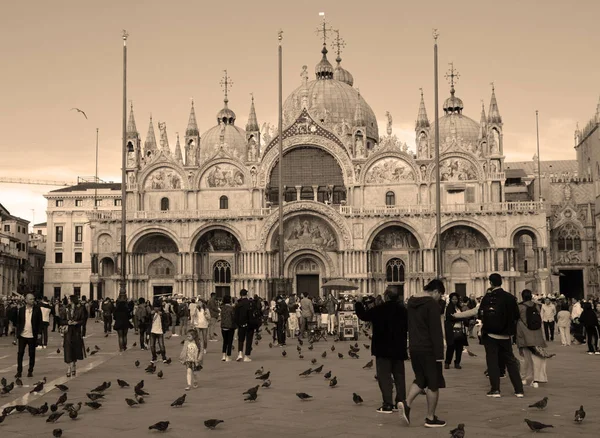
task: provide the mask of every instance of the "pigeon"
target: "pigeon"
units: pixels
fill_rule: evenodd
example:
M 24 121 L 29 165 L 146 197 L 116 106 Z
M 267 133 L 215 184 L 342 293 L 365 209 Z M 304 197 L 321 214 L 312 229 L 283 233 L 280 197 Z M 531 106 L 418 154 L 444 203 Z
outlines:
M 78 416 L 78 411 L 74 410 L 70 410 L 69 412 L 69 416 L 72 420 L 76 420 Z
M 65 393 L 63 393 L 57 400 L 56 404 L 57 406 L 62 405 L 67 401 L 67 394 Z
M 304 359 L 304 356 L 300 354 L 299 357 L 299 359 Z
M 267 327 L 265 327 L 266 330 L 268 334 L 272 334 L 271 330 Z
M 324 374 L 324 378 L 326 379 L 330 379 L 332 374 L 332 371 L 331 370 L 329 371 Z
M 0 415 L 0 424 L 3 423 L 4 419 L 5 421 L 6 415 L 2 414 L 4 415 Z
M 136 367 L 136 368 L 140 366 L 140 361 L 138 360 L 136 360 L 134 364 Z
M 371 369 L 373 365 L 373 360 L 371 360 L 365 364 L 362 368 L 365 369 Z
M 338 353 L 338 357 L 339 359 L 343 359 L 344 355 L 342 353 Z
M 117 379 L 117 382 L 120 388 L 123 388 L 131 386 L 127 383 L 127 382 L 123 380 Z
M 72 403 L 66 403 L 63 408 L 62 410 L 65 411 L 69 411 L 73 408 L 74 404 Z
M 87 353 L 89 354 L 90 353 L 90 349 L 91 348 L 87 347 L 86 352 Z
M 269 348 L 273 348 L 273 344 L 271 342 L 267 345 L 269 345 Z
M 317 362 L 317 361 L 314 357 L 311 361 L 311 362 L 314 366 Z
M 55 412 L 57 413 L 53 413 L 47 418 L 46 422 L 50 423 L 54 423 L 65 413 L 63 412 Z
M 335 351 L 335 347 L 333 344 L 331 347 L 331 351 L 334 352 Z
M 283 357 L 286 357 L 287 354 L 285 350 L 283 350 L 281 354 L 282 354 Z
M 7 381 L 5 377 L 2 377 L 0 380 L 0 384 L 3 388 L 4 387 L 7 385 Z
M 186 399 L 186 394 L 185 394 L 180 397 L 176 399 L 172 404 L 171 402 L 171 407 L 181 407 L 184 403 Z
M 355 359 L 359 359 L 359 355 L 353 352 L 354 351 L 350 351 L 349 350 L 348 355 L 351 357 Z
M 62 429 L 58 428 L 56 429 L 54 429 L 52 433 L 54 438 L 61 438 L 62 436 Z
M 355 343 L 354 346 L 354 348 L 359 348 L 358 343 Z
M 527 419 L 523 420 L 525 421 L 531 430 L 536 432 L 545 428 L 551 428 L 555 427 L 553 425 L 549 425 Z
M 108 387 L 108 386 L 107 382 L 103 382 L 102 384 L 90 391 L 93 392 L 100 392 L 100 393 L 105 391 Z
M 50 407 L 51 412 L 56 412 L 58 410 L 58 406 L 56 404 L 52 404 Z
M 270 371 L 268 371 L 268 372 L 260 376 L 256 377 L 256 379 L 263 380 L 263 381 L 269 379 L 270 375 Z
M 470 357 L 477 357 L 477 355 L 468 349 L 467 348 L 467 352 Z
M 147 396 L 150 394 L 146 392 L 141 388 L 137 388 L 137 386 L 134 390 L 135 394 L 141 396 Z
M 43 405 L 38 408 L 39 414 L 42 415 L 48 412 L 49 407 L 47 402 L 46 401 Z
M 94 345 L 94 349 L 98 351 L 102 350 L 99 348 L 101 347 L 99 347 L 96 345 Z
M 584 410 L 583 406 L 581 405 L 579 409 L 575 412 L 575 416 L 574 421 L 578 423 L 581 423 L 584 419 L 586 415 L 586 413 Z
M 104 398 L 104 395 L 99 393 L 87 393 L 86 396 L 93 402 L 98 400 Z
M 337 381 L 337 377 L 335 376 L 330 380 L 329 385 L 332 388 L 336 386 L 338 382 Z
M 266 380 L 266 382 L 265 380 L 261 386 L 267 388 L 269 388 L 271 386 L 271 382 L 270 380 Z
M 136 401 L 140 404 L 144 404 L 145 402 L 144 398 L 141 396 L 137 396 L 139 395 L 135 394 L 134 397 Z
M 309 376 L 312 372 L 313 370 L 310 368 L 306 370 L 299 374 L 299 376 Z
M 15 381 L 15 384 L 20 387 L 24 386 L 23 385 L 22 381 L 21 379 L 17 377 Z
M 124 399 L 129 407 L 134 407 L 132 406 L 138 405 L 138 402 L 135 400 L 128 398 Z
M 250 388 L 244 392 L 243 391 L 242 395 L 246 395 L 250 394 L 257 393 L 257 392 L 260 387 L 260 385 L 256 385 L 255 387 Z
M 44 382 L 39 382 L 39 383 L 34 386 L 34 388 L 30 391 L 30 395 L 31 394 L 35 392 L 38 393 L 42 391 L 44 387 Z
M 312 343 L 311 343 L 308 348 L 308 349 L 312 351 L 313 349 L 314 348 Z
M 246 401 L 255 401 L 257 398 L 258 394 L 256 393 L 251 393 L 243 400 Z
M 302 339 L 300 338 L 298 338 L 298 342 L 300 346 L 303 346 L 304 343 Z
M 140 389 L 144 387 L 144 380 L 142 380 L 136 384 L 135 387 L 135 388 L 139 388 Z
M 15 407 L 16 411 L 20 413 L 24 412 L 27 406 L 25 405 L 16 405 Z
M 150 426 L 149 425 L 149 430 L 157 430 L 162 432 L 166 431 L 169 426 L 170 422 L 168 421 L 160 421 L 156 423 Z
M 86 402 L 85 405 L 93 409 L 94 410 L 99 409 L 102 405 L 102 404 L 95 401 L 90 401 L 92 402 Z
M 363 402 L 363 400 L 361 396 L 356 393 L 353 393 L 353 402 L 356 404 L 362 404 Z
M 548 401 L 548 397 L 544 397 L 543 399 L 531 405 L 529 405 L 530 409 L 532 407 L 542 410 L 546 408 L 547 406 Z
M 80 113 L 83 114 L 83 115 L 86 119 L 87 121 L 88 118 L 86 114 L 83 110 L 80 109 L 75 107 L 76 108 L 71 108 L 71 110 L 75 110 Z
M 151 363 L 152 364 L 148 365 L 145 369 L 145 372 L 153 374 L 156 370 L 156 365 Z
M 15 408 L 15 406 L 9 406 L 5 408 L 4 407 L 2 414 L 2 416 L 5 416 L 10 414 Z
M 160 379 L 162 379 L 164 375 L 163 371 L 161 370 L 157 373 L 157 377 Z
M 168 365 L 170 365 L 172 363 L 172 359 L 170 357 L 168 358 L 167 359 L 165 363 Z
M 365 349 L 369 349 L 370 347 L 370 345 L 368 344 L 363 344 L 363 346 Z
M 296 393 L 296 395 L 300 400 L 305 401 L 306 401 L 312 398 L 312 396 L 306 393 L 300 392 L 301 393 Z
M 322 358 L 326 358 L 327 357 L 327 353 L 328 352 L 324 351 L 321 356 Z
M 320 366 L 316 368 L 311 372 L 315 373 L 319 373 L 322 372 L 323 368 L 323 365 Z
M 212 419 L 208 419 L 210 420 L 205 420 L 204 423 L 205 427 L 209 428 L 210 429 L 215 429 L 219 423 L 224 423 L 224 420 Z
M 56 351 L 56 354 L 60 354 L 61 351 L 59 347 Z
M 58 384 L 54 386 L 62 392 L 68 392 L 69 390 L 69 389 L 66 385 Z
M 132 345 L 132 347 L 136 347 L 137 346 L 137 342 L 134 342 Z
M 11 383 L 5 386 L 0 390 L 0 394 L 2 395 L 9 394 L 14 388 L 15 384 L 16 383 L 12 382 Z
M 91 356 L 95 355 L 98 351 L 96 350 L 94 350 L 89 353 L 90 355 Z
M 299 354 L 300 352 L 301 354 L 302 348 L 300 346 L 297 346 L 296 348 Z
M 255 371 L 255 376 L 258 376 L 263 374 L 264 372 L 264 367 L 261 366 L 261 368 Z
M 451 436 L 451 438 L 464 438 L 465 436 L 464 424 L 462 423 L 460 423 L 456 428 L 451 430 L 450 432 Z
M 26 406 L 26 410 L 32 415 L 35 416 L 40 414 L 39 410 L 37 408 L 30 406 Z

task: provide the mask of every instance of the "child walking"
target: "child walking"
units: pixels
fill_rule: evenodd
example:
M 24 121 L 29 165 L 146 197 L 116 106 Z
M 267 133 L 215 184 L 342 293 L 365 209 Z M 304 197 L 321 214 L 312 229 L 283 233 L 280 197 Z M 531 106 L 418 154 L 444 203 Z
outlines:
M 186 368 L 187 385 L 184 390 L 188 391 L 193 387 L 194 389 L 198 387 L 195 371 L 200 370 L 203 359 L 203 349 L 198 336 L 198 332 L 192 329 L 188 331 L 180 356 L 179 360 Z

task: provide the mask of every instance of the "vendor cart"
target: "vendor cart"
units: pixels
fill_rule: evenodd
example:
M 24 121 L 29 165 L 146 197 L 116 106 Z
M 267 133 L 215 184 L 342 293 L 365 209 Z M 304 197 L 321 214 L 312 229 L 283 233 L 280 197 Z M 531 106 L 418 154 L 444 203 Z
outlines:
M 340 298 L 340 302 L 337 319 L 337 328 L 338 326 L 337 334 L 340 340 L 358 340 L 359 332 L 359 320 L 355 312 L 354 305 L 354 301 L 350 299 L 346 294 Z M 326 291 L 341 291 L 345 292 L 357 290 L 359 288 L 347 280 L 341 279 L 336 279 L 328 282 L 321 287 Z

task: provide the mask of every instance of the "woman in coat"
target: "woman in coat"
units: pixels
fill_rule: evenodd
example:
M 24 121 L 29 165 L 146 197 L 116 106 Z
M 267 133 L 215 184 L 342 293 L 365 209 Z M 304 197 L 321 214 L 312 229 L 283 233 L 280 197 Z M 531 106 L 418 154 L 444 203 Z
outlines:
M 61 325 L 64 326 L 63 350 L 64 354 L 64 362 L 68 365 L 66 377 L 76 376 L 76 361 L 85 359 L 85 348 L 81 330 L 83 324 L 86 316 L 86 311 L 76 295 L 71 295 L 70 299 L 70 303 L 65 309 L 64 316 L 64 320 Z
M 527 308 L 534 306 L 538 306 L 538 313 L 542 312 L 539 306 L 532 301 L 532 293 L 529 289 L 522 290 L 522 298 L 523 302 L 519 304 L 519 319 L 517 323 L 517 331 L 516 342 L 519 349 L 519 354 L 523 357 L 524 365 L 521 369 L 521 376 L 524 384 L 530 383 L 532 387 L 537 388 L 539 383 L 544 383 L 548 381 L 546 370 L 546 360 L 549 356 L 545 351 L 546 345 L 540 315 L 539 328 L 534 330 L 529 329 L 527 325 Z
M 599 327 L 599 319 L 590 302 L 583 303 L 583 310 L 579 318 L 580 324 L 585 328 L 588 347 L 588 355 L 600 354 L 598 349 Z
M 114 327 L 118 335 L 119 351 L 124 352 L 127 348 L 127 336 L 129 328 L 131 328 L 129 307 L 127 301 L 122 299 L 118 299 L 116 303 L 114 313 L 113 311 Z
M 449 302 L 445 310 L 445 333 L 447 348 L 446 347 L 445 369 L 449 369 L 453 356 L 455 356 L 454 367 L 457 369 L 461 369 L 461 359 L 464 346 L 468 346 L 467 331 L 464 322 L 459 319 L 455 319 L 452 315 L 462 310 L 459 304 L 459 296 L 456 292 L 449 295 Z
M 221 329 L 223 342 L 222 349 L 223 355 L 221 361 L 231 362 L 231 354 L 233 343 L 236 326 L 234 320 L 234 308 L 232 304 L 231 296 L 227 295 L 223 297 L 221 309 Z

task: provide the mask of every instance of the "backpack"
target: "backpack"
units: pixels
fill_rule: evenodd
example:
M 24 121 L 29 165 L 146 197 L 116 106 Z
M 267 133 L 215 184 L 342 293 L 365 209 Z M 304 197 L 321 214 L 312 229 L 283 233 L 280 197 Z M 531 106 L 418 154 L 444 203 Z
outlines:
M 496 291 L 492 291 L 486 296 L 485 305 L 480 308 L 481 317 L 483 328 L 487 333 L 498 334 L 502 333 L 506 326 L 506 316 L 503 308 L 499 304 L 498 296 Z
M 261 326 L 263 319 L 263 315 L 260 301 L 256 301 L 252 300 L 251 304 L 248 321 L 250 325 L 257 328 Z
M 526 306 L 526 325 L 529 330 L 539 330 L 542 326 L 542 320 L 540 312 L 537 305 L 534 304 L 533 306 Z

